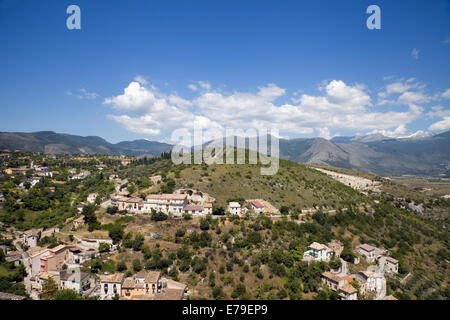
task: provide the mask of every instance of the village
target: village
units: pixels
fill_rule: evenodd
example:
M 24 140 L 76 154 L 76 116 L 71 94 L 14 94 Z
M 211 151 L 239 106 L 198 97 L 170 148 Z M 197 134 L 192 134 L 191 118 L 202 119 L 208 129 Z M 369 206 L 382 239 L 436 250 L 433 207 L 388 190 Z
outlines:
M 95 260 L 107 261 L 111 255 L 117 253 L 121 243 L 107 237 L 96 238 L 94 233 L 80 233 L 76 230 L 85 230 L 90 223 L 86 215 L 89 210 L 96 208 L 112 217 L 142 217 L 162 215 L 163 219 L 180 223 L 187 220 L 199 222 L 212 220 L 255 219 L 262 216 L 275 222 L 286 220 L 286 208 L 277 208 L 264 198 L 230 200 L 225 207 L 216 205 L 216 199 L 203 190 L 188 187 L 175 189 L 171 193 L 157 192 L 143 192 L 134 186 L 128 190 L 130 184 L 128 178 L 120 178 L 116 172 L 105 176 L 105 181 L 113 185 L 113 193 L 95 192 L 88 193 L 84 200 L 73 204 L 75 213 L 58 226 L 38 228 L 21 231 L 11 226 L 3 229 L 2 236 L 11 240 L 16 250 L 12 250 L 3 244 L 1 248 L 6 260 L 16 266 L 23 265 L 27 273 L 23 281 L 27 295 L 33 299 L 41 299 L 43 290 L 49 281 L 56 284 L 59 290 L 70 289 L 84 297 L 105 300 L 117 299 L 128 300 L 176 300 L 189 299 L 193 291 L 188 284 L 159 270 L 135 269 L 126 273 L 114 271 L 93 272 L 91 262 Z M 340 257 L 345 246 L 341 241 L 334 239 L 327 243 L 311 242 L 302 254 L 301 261 L 308 264 L 323 262 L 338 262 L 337 267 L 320 273 L 321 287 L 333 291 L 340 300 L 372 299 L 377 300 L 396 300 L 394 296 L 387 294 L 386 276 L 396 277 L 399 271 L 399 261 L 393 258 L 388 250 L 366 243 L 354 243 L 352 249 L 356 254 L 351 260 Z M 30 157 L 24 156 L 20 160 L 30 161 L 30 165 L 5 168 L 2 173 L 18 181 L 18 187 L 27 193 L 40 186 L 45 179 L 52 179 L 59 174 L 57 170 L 34 164 Z M 79 168 L 66 168 L 66 182 L 80 183 L 95 175 L 103 175 L 112 166 L 105 163 L 96 164 Z M 300 225 L 312 221 L 312 216 L 317 213 L 331 215 L 337 215 L 336 208 L 315 206 L 300 209 L 298 217 L 293 221 Z M 378 199 L 371 205 L 366 203 L 356 208 L 359 213 L 370 216 L 374 214 Z M 165 175 L 157 174 L 145 178 L 148 182 L 147 186 L 158 186 L 164 183 Z M 133 162 L 126 158 L 118 158 L 116 166 L 127 167 Z M 0 210 L 6 206 L 6 196 L 0 193 Z M 48 188 L 49 193 L 55 193 L 57 185 Z M 152 239 L 152 234 L 145 234 L 145 239 Z M 346 212 L 349 208 L 339 208 L 339 212 Z M 52 239 L 59 239 L 56 245 Z M 2 157 L 11 153 L 5 152 Z

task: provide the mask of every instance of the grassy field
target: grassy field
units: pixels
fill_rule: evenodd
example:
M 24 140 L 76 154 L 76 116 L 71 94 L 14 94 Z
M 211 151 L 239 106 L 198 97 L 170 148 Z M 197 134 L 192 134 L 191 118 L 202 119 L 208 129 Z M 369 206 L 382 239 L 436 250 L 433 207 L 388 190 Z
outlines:
M 277 208 L 283 206 L 294 207 L 298 209 L 309 208 L 313 206 L 342 207 L 349 203 L 361 203 L 368 200 L 354 190 L 335 181 L 325 175 L 302 164 L 280 160 L 280 167 L 278 173 L 272 176 L 264 176 L 260 174 L 260 167 L 253 165 L 198 165 L 189 167 L 181 171 L 181 178 L 176 180 L 178 187 L 189 187 L 206 192 L 216 198 L 217 205 L 225 206 L 228 200 L 237 198 L 250 199 L 260 198 L 268 201 Z

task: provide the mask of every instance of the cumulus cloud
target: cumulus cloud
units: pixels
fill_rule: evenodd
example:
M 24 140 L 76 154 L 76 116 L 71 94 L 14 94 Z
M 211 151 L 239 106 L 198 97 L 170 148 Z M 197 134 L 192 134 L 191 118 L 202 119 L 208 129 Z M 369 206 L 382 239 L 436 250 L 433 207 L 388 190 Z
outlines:
M 365 131 L 374 130 L 398 135 L 406 133 L 405 126 L 422 115 L 424 109 L 419 105 L 430 100 L 422 91 L 421 87 L 413 78 L 399 83 L 393 83 L 387 86 L 383 92 L 388 96 L 399 95 L 397 103 L 406 105 L 402 111 L 387 111 L 373 110 L 373 103 L 367 89 L 361 84 L 350 85 L 341 80 L 333 80 L 322 84 L 322 90 L 318 96 L 298 92 L 289 99 L 290 103 L 277 103 L 278 99 L 286 96 L 287 91 L 273 83 L 258 87 L 254 92 L 237 92 L 225 93 L 213 88 L 209 82 L 198 82 L 187 87 L 197 92 L 197 96 L 191 99 L 186 99 L 174 93 L 170 94 L 161 93 L 156 87 L 134 80 L 118 95 L 105 99 L 103 103 L 111 106 L 117 114 L 108 116 L 128 130 L 137 133 L 168 138 L 172 130 L 179 128 L 192 128 L 195 124 L 219 130 L 226 128 L 247 129 L 275 128 L 284 134 L 311 134 L 317 131 L 320 137 L 331 138 L 332 131 L 343 130 Z
M 440 121 L 436 122 L 429 126 L 429 130 L 436 131 L 443 131 L 450 130 L 450 116 L 446 116 L 448 117 L 444 117 L 444 119 Z
M 147 85 L 148 83 L 147 79 L 144 76 L 138 75 L 134 77 L 134 80 L 144 85 Z

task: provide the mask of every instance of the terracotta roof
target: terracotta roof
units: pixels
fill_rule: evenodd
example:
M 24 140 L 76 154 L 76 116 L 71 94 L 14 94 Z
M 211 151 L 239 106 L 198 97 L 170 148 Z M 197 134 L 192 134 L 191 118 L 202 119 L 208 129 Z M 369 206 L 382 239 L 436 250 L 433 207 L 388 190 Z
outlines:
M 30 258 L 33 258 L 48 251 L 50 251 L 46 248 L 38 247 L 34 247 L 27 251 Z
M 252 205 L 258 208 L 264 208 L 264 204 L 263 206 L 260 202 L 256 201 L 252 201 Z
M 183 210 L 199 211 L 203 211 L 204 209 L 204 207 L 200 205 L 188 205 L 184 206 Z
M 373 246 L 368 244 L 362 244 L 358 247 L 368 252 L 372 251 L 376 249 L 377 248 Z
M 60 245 L 59 245 L 53 248 L 49 249 L 50 251 L 54 253 L 65 249 L 69 249 L 69 246 L 62 244 Z
M 339 283 L 342 279 L 342 278 L 328 271 L 323 273 L 322 272 L 322 277 L 324 277 L 335 282 Z
M 204 206 L 206 208 L 212 208 L 212 203 L 205 203 Z
M 346 284 L 339 288 L 339 291 L 341 291 L 347 294 L 352 294 L 357 292 L 357 291 L 353 286 L 349 284 Z
M 133 289 L 135 286 L 135 282 L 133 278 L 131 277 L 127 278 L 126 278 L 123 283 L 122 288 L 127 289 Z
M 122 283 L 124 278 L 124 275 L 120 273 L 115 273 L 117 274 L 103 275 L 101 278 L 101 282 L 116 283 Z
M 351 277 L 349 276 L 345 276 L 343 277 L 346 281 L 347 279 L 347 282 L 351 283 L 352 282 L 355 280 Z
M 160 272 L 158 271 L 150 271 L 147 274 L 146 278 L 145 276 L 145 282 L 148 283 L 157 283 L 160 277 Z
M 398 262 L 399 261 L 391 257 L 386 257 L 386 261 L 387 261 L 393 264 L 397 264 Z
M 182 299 L 184 294 L 184 290 L 180 289 L 165 289 L 165 291 L 159 294 L 155 295 L 154 299 L 157 300 L 180 300 Z
M 10 251 L 9 253 L 8 251 L 7 257 L 19 255 L 21 255 L 21 252 L 19 251 Z
M 60 279 L 65 281 L 73 279 L 77 280 L 77 273 L 64 272 L 60 274 Z M 85 272 L 80 272 L 79 274 L 80 278 L 79 276 L 80 281 L 84 280 L 89 274 Z

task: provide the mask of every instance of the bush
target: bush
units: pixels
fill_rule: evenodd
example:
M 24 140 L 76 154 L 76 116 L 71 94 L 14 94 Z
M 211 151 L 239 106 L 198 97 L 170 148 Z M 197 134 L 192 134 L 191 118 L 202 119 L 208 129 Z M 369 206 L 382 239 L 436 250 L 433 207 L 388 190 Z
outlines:
M 151 216 L 151 220 L 156 221 L 162 221 L 167 220 L 168 216 L 168 215 L 162 212 L 160 212 L 152 211 Z

